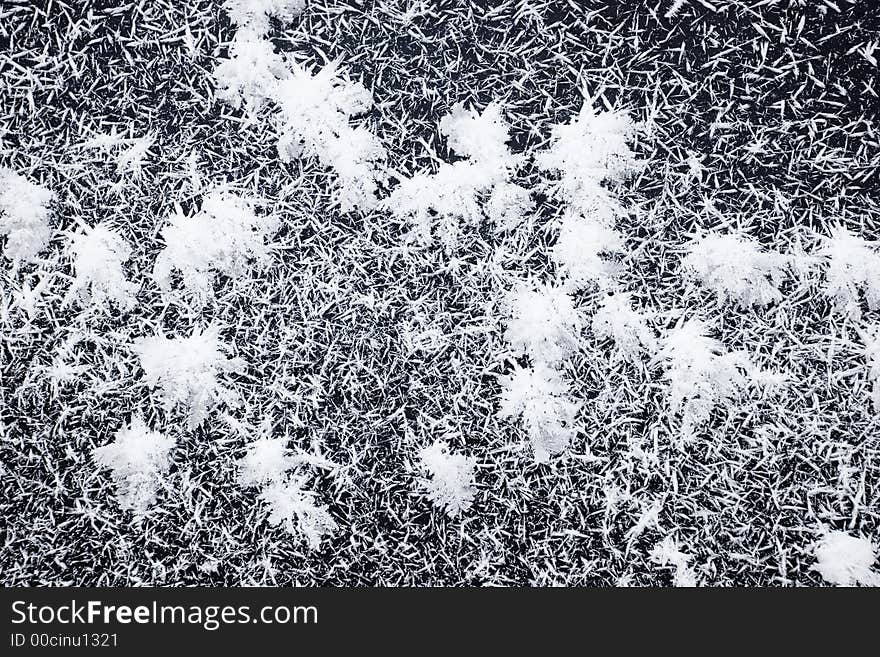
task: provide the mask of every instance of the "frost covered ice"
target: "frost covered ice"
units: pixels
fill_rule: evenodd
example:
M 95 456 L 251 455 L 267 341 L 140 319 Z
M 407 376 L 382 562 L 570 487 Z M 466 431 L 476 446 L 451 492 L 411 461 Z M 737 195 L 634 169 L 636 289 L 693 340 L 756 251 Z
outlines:
M 0 13 L 9 46 L 0 53 L 4 108 L 0 139 L 0 578 L 6 585 L 394 585 L 877 586 L 880 527 L 877 414 L 880 410 L 880 211 L 876 35 L 853 2 L 533 3 L 329 3 L 318 0 L 219 0 L 195 3 L 158 1 L 136 3 L 69 3 L 57 12 L 23 1 Z

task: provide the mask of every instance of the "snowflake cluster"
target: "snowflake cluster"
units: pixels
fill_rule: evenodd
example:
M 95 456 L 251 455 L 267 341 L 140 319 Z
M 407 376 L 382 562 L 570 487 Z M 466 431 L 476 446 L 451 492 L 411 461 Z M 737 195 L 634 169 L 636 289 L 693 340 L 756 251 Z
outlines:
M 726 352 L 720 341 L 708 336 L 709 327 L 700 320 L 692 319 L 680 326 L 669 330 L 661 341 L 658 356 L 663 362 L 668 385 L 667 392 L 670 408 L 681 415 L 681 432 L 684 439 L 692 438 L 697 427 L 708 422 L 714 407 L 737 400 L 750 383 L 749 374 L 754 368 L 745 352 Z
M 372 96 L 362 84 L 346 80 L 341 76 L 336 64 L 332 63 L 315 72 L 291 61 L 288 75 L 277 83 L 273 98 L 280 111 L 278 115 L 278 152 L 283 161 L 301 157 L 314 157 L 336 173 L 336 199 L 343 211 L 372 208 L 377 202 L 376 196 L 381 166 L 387 156 L 385 149 L 377 137 L 363 127 L 353 127 L 349 120 L 368 111 L 372 105 Z
M 134 415 L 129 426 L 116 433 L 114 441 L 106 446 L 94 448 L 93 457 L 98 466 L 111 469 L 112 478 L 117 490 L 117 498 L 121 508 L 132 511 L 136 517 L 142 517 L 155 502 L 164 477 L 170 469 L 171 461 L 171 453 L 176 443 L 173 438 L 148 429 L 142 418 Z
M 533 361 L 552 363 L 560 362 L 567 354 L 576 349 L 579 342 L 578 337 L 583 321 L 572 296 L 563 288 L 545 284 L 531 284 L 523 282 L 517 284 L 504 299 L 508 318 L 505 339 L 516 353 L 528 355 Z
M 420 465 L 431 476 L 423 482 L 429 498 L 435 505 L 453 518 L 467 511 L 472 505 L 476 491 L 474 486 L 476 459 L 451 452 L 446 442 L 438 440 L 419 452 Z
M 268 28 L 267 16 L 290 18 L 302 8 L 302 3 L 279 0 L 263 0 L 251 4 L 237 0 L 229 5 L 235 23 L 241 26 L 229 48 L 229 57 L 219 63 L 214 72 L 220 99 L 236 107 L 244 103 L 251 114 L 271 104 L 278 137 L 277 148 L 280 159 L 285 162 L 295 158 L 312 158 L 335 173 L 334 200 L 343 212 L 372 209 L 377 203 L 377 193 L 387 154 L 380 140 L 365 127 L 352 125 L 352 120 L 368 112 L 373 104 L 371 94 L 361 83 L 348 80 L 335 62 L 318 69 L 281 57 L 264 35 Z
M 221 60 L 212 74 L 217 84 L 217 98 L 238 109 L 243 103 L 249 113 L 254 114 L 271 100 L 278 81 L 287 75 L 287 66 L 282 56 L 276 52 L 271 42 L 251 30 L 238 30 L 229 47 L 228 58 Z
M 764 250 L 753 240 L 743 235 L 712 232 L 692 242 L 682 263 L 685 272 L 717 294 L 722 301 L 729 298 L 737 302 L 744 308 L 755 305 L 765 306 L 781 299 L 779 285 L 784 275 L 788 258 L 781 253 Z
M 512 374 L 505 378 L 499 412 L 500 418 L 520 418 L 526 427 L 536 460 L 540 463 L 548 461 L 550 457 L 564 451 L 576 434 L 576 416 L 580 405 L 570 398 L 568 385 L 559 372 L 543 363 L 538 363 L 532 368 L 515 368 Z
M 860 300 L 863 295 L 870 310 L 880 309 L 880 254 L 877 250 L 877 245 L 854 235 L 845 228 L 839 227 L 833 229 L 829 238 L 825 239 L 819 253 L 827 262 L 825 292 L 831 299 L 838 310 L 857 320 L 862 314 Z
M 617 230 L 602 223 L 586 219 L 573 215 L 567 215 L 561 224 L 557 241 L 550 253 L 561 275 L 571 289 L 580 289 L 593 285 L 604 287 L 612 278 L 615 270 L 614 263 L 606 259 L 608 255 L 625 251 L 623 238 Z
M 170 292 L 173 271 L 180 273 L 185 290 L 197 301 L 202 302 L 212 296 L 214 273 L 221 273 L 231 278 L 236 278 L 244 273 L 249 262 L 266 263 L 270 250 L 270 238 L 277 228 L 277 221 L 271 217 L 261 217 L 256 214 L 246 198 L 216 190 L 204 198 L 201 211 L 192 217 L 179 213 L 172 215 L 161 233 L 165 246 L 156 259 L 152 275 L 162 290 Z
M 556 125 L 552 130 L 551 147 L 536 156 L 535 161 L 539 168 L 559 174 L 558 181 L 550 188 L 554 195 L 567 204 L 573 214 L 611 225 L 616 216 L 623 213 L 619 203 L 602 183 L 620 181 L 640 170 L 642 165 L 630 147 L 639 129 L 626 112 L 619 111 L 597 112 L 588 100 L 583 105 L 579 115 L 569 123 Z
M 559 176 L 549 187 L 550 194 L 565 205 L 556 242 L 549 253 L 556 267 L 556 279 L 552 284 L 534 285 L 518 282 L 512 285 L 503 305 L 507 321 L 505 340 L 515 354 L 528 356 L 533 366 L 525 369 L 516 368 L 514 374 L 504 380 L 500 417 L 520 417 L 528 431 L 536 459 L 542 461 L 565 450 L 577 433 L 576 417 L 579 405 L 571 399 L 563 369 L 565 357 L 577 350 L 585 323 L 572 295 L 587 287 L 609 288 L 613 285 L 615 265 L 605 257 L 624 250 L 624 240 L 613 224 L 624 212 L 607 184 L 621 180 L 639 169 L 640 165 L 629 145 L 638 129 L 623 112 L 596 113 L 587 101 L 578 117 L 568 124 L 553 127 L 550 147 L 535 156 L 537 168 Z M 643 348 L 653 349 L 653 336 L 638 314 L 629 307 L 628 297 L 625 306 L 608 301 L 593 323 L 598 338 L 613 337 L 618 343 L 618 350 L 633 362 Z
M 305 0 L 225 0 L 223 6 L 231 21 L 242 29 L 254 32 L 263 35 L 270 29 L 270 19 L 274 18 L 282 22 L 288 22 L 304 10 L 306 4 Z
M 189 428 L 196 428 L 204 421 L 210 408 L 217 402 L 223 402 L 230 406 L 235 406 L 239 398 L 218 379 L 221 374 L 240 370 L 244 364 L 237 359 L 228 359 L 226 355 L 229 347 L 220 340 L 218 327 L 212 326 L 204 330 L 194 330 L 190 337 L 170 339 L 160 335 L 137 339 L 132 348 L 139 357 L 146 384 L 152 387 L 159 387 L 162 401 L 168 409 L 180 404 L 187 410 Z
M 134 305 L 137 286 L 125 278 L 124 263 L 131 257 L 131 247 L 118 232 L 102 224 L 75 235 L 71 239 L 69 249 L 74 258 L 74 280 L 68 294 L 68 300 L 78 299 L 82 304 L 90 301 L 97 306 L 106 308 L 111 302 L 121 309 L 131 309 Z
M 855 586 L 859 584 L 866 586 L 880 586 L 880 574 L 871 568 L 877 559 L 877 548 L 867 539 L 853 536 L 841 531 L 830 531 L 817 544 L 815 550 L 816 563 L 813 568 L 828 582 L 840 586 Z
M 40 252 L 48 246 L 52 233 L 49 221 L 51 204 L 55 195 L 44 187 L 31 182 L 24 177 L 7 168 L 0 168 L 0 235 L 6 235 L 5 255 L 15 265 L 34 261 Z
M 594 336 L 600 340 L 611 339 L 615 345 L 614 358 L 625 360 L 633 364 L 641 364 L 643 354 L 653 355 L 657 349 L 657 340 L 653 330 L 648 324 L 644 315 L 632 307 L 631 295 L 627 293 L 618 293 L 604 297 L 599 308 L 593 316 L 592 329 Z
M 259 498 L 266 506 L 269 514 L 269 522 L 274 526 L 283 525 L 288 532 L 304 541 L 312 548 L 319 547 L 322 536 L 333 533 L 337 526 L 327 508 L 316 505 L 314 493 L 303 489 L 306 477 L 289 472 L 301 463 L 289 453 L 286 438 L 261 437 L 249 443 L 245 456 L 238 463 L 238 481 L 241 486 L 261 488 Z
M 503 117 L 500 104 L 492 103 L 479 113 L 460 104 L 454 106 L 451 113 L 441 119 L 439 127 L 452 151 L 466 159 L 451 163 L 441 162 L 434 173 L 419 173 L 401 181 L 391 194 L 384 205 L 397 216 L 410 222 L 416 238 L 426 245 L 436 233 L 449 252 L 458 246 L 462 225 L 476 227 L 488 216 L 500 230 L 514 229 L 534 207 L 529 191 L 510 181 L 510 176 L 521 160 L 508 149 L 509 127 Z
M 269 510 L 269 523 L 274 526 L 282 526 L 291 534 L 304 540 L 311 549 L 319 548 L 323 536 L 334 533 L 338 526 L 327 508 L 316 504 L 314 492 L 303 489 L 303 478 L 292 476 L 282 481 L 271 482 L 262 489 L 259 497 Z
M 673 584 L 677 587 L 697 587 L 697 574 L 689 564 L 692 557 L 682 552 L 677 541 L 672 536 L 668 536 L 655 546 L 650 554 L 652 560 L 662 567 L 674 567 Z

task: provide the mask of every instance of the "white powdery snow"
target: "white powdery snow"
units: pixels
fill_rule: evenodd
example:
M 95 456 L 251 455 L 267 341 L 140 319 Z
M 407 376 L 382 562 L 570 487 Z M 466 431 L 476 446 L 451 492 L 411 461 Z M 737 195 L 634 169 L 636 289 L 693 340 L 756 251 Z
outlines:
M 565 288 L 550 285 L 521 282 L 517 284 L 508 292 L 503 305 L 508 318 L 505 339 L 511 346 L 515 353 L 528 355 L 534 362 L 556 363 L 578 348 L 580 332 L 584 323 L 572 297 Z
M 843 227 L 836 227 L 831 232 L 831 236 L 825 239 L 818 253 L 827 262 L 825 293 L 834 303 L 836 309 L 854 319 L 860 318 L 862 313 L 860 302 L 862 294 L 870 310 L 880 309 L 880 254 L 877 250 L 877 243 L 865 240 L 853 234 Z
M 492 103 L 479 113 L 460 104 L 454 106 L 451 112 L 440 120 L 439 128 L 453 150 L 466 159 L 450 163 L 441 161 L 435 172 L 420 172 L 402 180 L 382 205 L 396 216 L 409 222 L 413 229 L 413 236 L 424 245 L 430 244 L 435 234 L 449 253 L 458 247 L 463 226 L 478 227 L 487 215 L 501 231 L 514 228 L 533 207 L 529 192 L 508 180 L 521 160 L 508 149 L 509 127 L 503 118 L 500 105 Z
M 162 291 L 169 292 L 172 287 L 172 274 L 176 271 L 180 273 L 184 289 L 200 304 L 213 296 L 214 273 L 221 273 L 233 279 L 245 274 L 249 264 L 262 265 L 267 262 L 271 249 L 270 238 L 279 226 L 275 217 L 263 217 L 256 215 L 249 199 L 230 193 L 215 190 L 204 198 L 201 210 L 192 217 L 177 213 L 171 216 L 161 233 L 165 246 L 156 259 L 152 275 Z
M 287 471 L 295 464 L 288 451 L 286 438 L 268 438 L 264 437 L 253 441 L 248 445 L 245 456 L 238 461 L 239 472 L 238 479 L 239 484 L 244 487 L 256 487 L 284 480 Z
M 641 364 L 643 354 L 653 355 L 657 349 L 657 339 L 653 330 L 649 326 L 644 315 L 632 308 L 631 294 L 618 292 L 604 297 L 593 317 L 592 324 L 593 335 L 600 340 L 611 339 L 614 344 L 614 359 L 622 359 L 634 364 Z
M 270 483 L 261 490 L 260 499 L 268 508 L 270 525 L 281 526 L 293 536 L 303 541 L 312 549 L 320 547 L 322 537 L 333 533 L 339 528 L 326 507 L 316 505 L 314 492 L 302 489 L 303 478 L 291 477 L 284 481 Z
M 695 279 L 718 295 L 722 301 L 729 298 L 739 303 L 742 308 L 753 306 L 764 306 L 782 299 L 779 286 L 784 276 L 788 258 L 779 252 L 763 250 L 757 242 L 744 235 L 712 232 L 692 241 L 687 248 L 687 254 L 681 263 L 687 276 Z
M 334 197 L 343 212 L 372 209 L 377 203 L 377 191 L 387 153 L 380 140 L 363 126 L 352 126 L 350 120 L 368 111 L 373 103 L 370 93 L 361 83 L 346 79 L 335 62 L 328 64 L 318 71 L 291 61 L 287 75 L 276 83 L 271 95 L 279 110 L 277 117 L 278 152 L 282 161 L 303 157 L 315 157 L 324 166 L 333 170 L 336 175 Z
M 671 411 L 680 413 L 682 418 L 681 427 L 682 437 L 688 439 L 692 437 L 696 428 L 708 422 L 713 408 L 735 402 L 751 382 L 747 375 L 753 368 L 746 354 L 738 351 L 726 352 L 720 341 L 708 336 L 709 327 L 700 320 L 692 319 L 680 326 L 669 330 L 661 340 L 658 356 L 664 363 L 665 377 L 668 382 L 667 394 Z

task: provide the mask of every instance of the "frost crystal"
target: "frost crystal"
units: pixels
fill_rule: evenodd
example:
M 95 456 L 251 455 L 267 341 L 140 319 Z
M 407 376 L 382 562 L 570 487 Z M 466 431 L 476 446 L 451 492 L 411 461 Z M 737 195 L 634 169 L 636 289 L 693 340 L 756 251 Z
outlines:
M 697 575 L 689 565 L 692 556 L 682 553 L 677 542 L 672 536 L 667 536 L 664 540 L 656 545 L 651 552 L 651 559 L 661 566 L 675 566 L 673 581 L 675 587 L 697 587 Z
M 851 536 L 842 531 L 832 531 L 825 535 L 818 544 L 815 550 L 816 563 L 813 567 L 827 582 L 840 586 L 854 586 L 858 584 L 869 586 L 880 586 L 880 575 L 872 569 L 876 556 L 876 548 L 868 539 Z
M 336 64 L 329 64 L 315 73 L 291 61 L 289 75 L 278 83 L 274 92 L 274 99 L 280 109 L 278 124 L 278 152 L 283 161 L 301 157 L 316 157 L 321 164 L 333 170 L 337 174 L 335 198 L 344 212 L 356 209 L 370 209 L 377 203 L 376 194 L 379 171 L 387 155 L 384 147 L 377 137 L 362 127 L 353 127 L 348 123 L 353 117 L 363 114 L 372 107 L 372 98 L 368 90 L 360 83 L 348 81 L 341 77 Z
M 575 289 L 581 289 L 593 283 L 604 284 L 614 271 L 613 264 L 604 259 L 601 255 L 624 251 L 623 238 L 616 230 L 597 221 L 569 213 L 563 221 L 557 242 L 552 250 L 551 255 L 559 271 Z
M 229 48 L 229 58 L 220 61 L 213 74 L 218 88 L 216 97 L 237 108 L 244 102 L 249 112 L 255 112 L 271 97 L 279 79 L 287 76 L 287 69 L 284 61 L 270 42 L 250 30 L 241 29 L 237 32 Z
M 106 308 L 108 301 L 122 309 L 130 309 L 135 303 L 134 294 L 138 286 L 126 280 L 123 265 L 131 256 L 131 247 L 117 232 L 102 224 L 73 236 L 70 243 L 70 250 L 74 258 L 75 279 L 67 296 L 68 300 L 78 299 L 82 301 L 89 299 L 98 306 Z
M 613 265 L 601 256 L 624 250 L 623 238 L 614 228 L 616 219 L 625 212 L 615 196 L 604 184 L 622 180 L 639 169 L 640 165 L 628 144 L 635 136 L 637 127 L 625 112 L 596 113 L 586 100 L 579 115 L 567 124 L 553 126 L 550 147 L 535 157 L 537 168 L 558 174 L 558 178 L 549 188 L 551 195 L 567 204 L 558 239 L 551 254 L 559 272 L 575 290 L 594 284 L 604 286 L 614 270 Z
M 48 246 L 51 236 L 49 221 L 50 211 L 49 206 L 55 195 L 46 188 L 31 182 L 22 176 L 7 168 L 0 167 L 0 235 L 5 235 L 7 239 L 4 251 L 7 258 L 15 264 L 33 262 L 37 255 Z
M 550 189 L 556 197 L 567 202 L 572 211 L 585 217 L 596 218 L 602 223 L 610 224 L 621 211 L 618 203 L 602 185 L 603 181 L 621 181 L 642 167 L 627 144 L 635 137 L 638 128 L 624 111 L 596 113 L 589 102 L 585 101 L 579 115 L 567 124 L 559 124 L 553 127 L 550 147 L 535 157 L 538 168 L 559 173 L 559 181 Z
M 451 113 L 440 119 L 439 126 L 440 133 L 446 137 L 448 145 L 456 154 L 468 158 L 475 163 L 492 164 L 501 169 L 515 166 L 517 160 L 506 146 L 509 139 L 509 127 L 502 115 L 501 106 L 497 103 L 490 103 L 481 114 L 472 109 L 465 109 L 461 102 L 453 106 Z
M 755 241 L 745 236 L 732 234 L 722 234 L 715 232 L 691 242 L 682 264 L 687 275 L 694 278 L 717 294 L 723 300 L 731 298 L 745 308 L 755 305 L 764 306 L 779 300 L 781 296 L 778 286 L 784 275 L 787 258 L 780 253 L 764 251 Z
M 175 440 L 158 432 L 150 431 L 140 417 L 134 416 L 129 428 L 120 430 L 111 444 L 93 449 L 93 458 L 100 467 L 111 469 L 111 475 L 117 490 L 117 497 L 121 508 L 132 510 L 137 517 L 142 517 L 154 503 L 163 478 L 170 468 L 171 462 L 170 454 L 175 445 Z
M 288 532 L 304 541 L 313 549 L 318 549 L 323 536 L 335 532 L 338 526 L 326 508 L 315 505 L 315 493 L 302 489 L 303 478 L 290 477 L 287 481 L 271 483 L 262 490 L 259 498 L 269 507 L 269 523 L 274 526 L 283 525 Z
M 285 474 L 294 464 L 286 446 L 287 438 L 260 438 L 249 444 L 245 455 L 238 463 L 239 471 L 238 482 L 245 487 L 252 487 L 262 486 L 274 482 L 283 481 Z
M 498 415 L 502 418 L 520 417 L 526 426 L 537 462 L 546 462 L 553 455 L 563 452 L 576 434 L 575 417 L 580 406 L 569 398 L 567 387 L 560 374 L 543 363 L 539 363 L 530 369 L 516 368 L 513 374 L 503 380 L 503 391 Z
M 149 134 L 142 137 L 127 140 L 129 144 L 128 148 L 119 152 L 116 158 L 117 164 L 117 171 L 119 174 L 130 173 L 136 177 L 141 174 L 145 159 L 149 155 L 156 138 L 154 134 Z
M 577 346 L 579 333 L 583 322 L 571 296 L 562 288 L 545 284 L 536 286 L 521 282 L 511 290 L 505 301 L 506 311 L 509 319 L 505 336 L 506 341 L 519 353 L 527 354 L 532 360 L 552 363 L 560 360 Z
M 873 382 L 871 394 L 875 412 L 880 413 L 880 325 L 875 325 L 870 327 L 865 335 L 865 353 L 869 368 L 868 373 L 868 380 Z
M 181 273 L 183 284 L 188 293 L 200 302 L 213 295 L 213 272 L 219 272 L 233 278 L 243 274 L 249 261 L 265 262 L 270 252 L 269 238 L 277 229 L 277 222 L 273 217 L 257 217 L 247 200 L 236 195 L 215 191 L 205 197 L 200 213 L 190 217 L 178 213 L 171 217 L 161 233 L 166 246 L 156 259 L 152 276 L 163 290 L 170 291 L 172 271 L 176 270 Z
M 418 173 L 400 183 L 385 202 L 385 206 L 398 217 L 409 221 L 413 228 L 413 234 L 421 244 L 431 243 L 433 233 L 438 234 L 449 252 L 457 245 L 461 231 L 460 223 L 470 226 L 477 226 L 482 222 L 483 212 L 480 202 L 480 195 L 491 189 L 493 185 L 503 181 L 503 174 L 491 166 L 463 161 L 452 163 L 441 163 L 434 174 Z
M 490 104 L 481 115 L 458 104 L 440 122 L 440 131 L 447 137 L 450 147 L 459 154 L 468 158 L 454 163 L 441 163 L 435 173 L 418 173 L 400 182 L 383 205 L 399 218 L 408 220 L 413 227 L 414 236 L 423 244 L 430 243 L 433 232 L 440 236 L 448 252 L 457 246 L 461 230 L 460 223 L 476 228 L 484 219 L 483 197 L 491 193 L 486 213 L 501 228 L 513 228 L 533 206 L 527 191 L 508 182 L 509 176 L 519 160 L 507 147 L 508 127 L 497 104 Z
M 647 324 L 644 316 L 632 308 L 629 293 L 618 293 L 604 298 L 600 307 L 594 315 L 592 323 L 593 334 L 599 339 L 612 339 L 615 345 L 615 359 L 622 359 L 634 364 L 641 363 L 641 356 L 644 351 L 652 353 L 657 349 L 656 338 L 653 331 Z
M 233 22 L 241 27 L 229 48 L 229 59 L 220 63 L 214 72 L 219 98 L 238 108 L 243 99 L 249 112 L 257 111 L 270 99 L 274 105 L 278 136 L 277 148 L 280 159 L 286 162 L 299 157 L 314 158 L 335 173 L 334 201 L 343 212 L 372 209 L 377 202 L 378 181 L 385 177 L 382 172 L 387 153 L 379 139 L 365 128 L 350 125 L 350 120 L 372 108 L 372 97 L 362 84 L 343 79 L 336 63 L 332 63 L 315 72 L 291 59 L 282 58 L 264 37 L 270 26 L 269 17 L 275 17 L 285 23 L 304 9 L 305 0 L 227 0 L 224 6 Z
M 241 28 L 263 34 L 269 30 L 270 24 L 270 18 L 276 18 L 283 23 L 289 22 L 299 14 L 305 8 L 305 0 L 224 0 L 224 8 L 232 22 Z
M 148 385 L 161 387 L 162 399 L 167 409 L 179 404 L 188 410 L 188 425 L 192 429 L 200 425 L 206 417 L 209 408 L 216 402 L 221 401 L 231 406 L 237 404 L 237 396 L 221 384 L 217 378 L 220 373 L 240 370 L 243 364 L 239 359 L 226 359 L 227 346 L 220 342 L 218 328 L 213 326 L 201 332 L 195 330 L 190 337 L 171 339 L 159 336 L 136 339 L 133 349 L 140 358 L 141 365 L 145 373 L 145 380 Z
M 658 355 L 665 363 L 670 408 L 682 415 L 682 433 L 684 438 L 691 438 L 696 427 L 708 421 L 714 406 L 736 399 L 749 383 L 747 375 L 753 368 L 746 354 L 742 352 L 725 353 L 720 342 L 707 336 L 708 327 L 700 320 L 690 320 L 681 326 L 670 330 L 662 341 Z
M 844 228 L 838 227 L 832 230 L 831 237 L 826 239 L 819 253 L 827 259 L 825 294 L 833 300 L 837 309 L 855 319 L 861 317 L 860 292 L 864 293 L 869 309 L 874 310 L 880 309 L 880 256 L 876 249 L 876 243 L 869 242 L 852 234 Z
M 526 217 L 534 211 L 535 207 L 530 191 L 514 183 L 505 182 L 496 183 L 484 207 L 485 215 L 495 226 L 497 231 L 507 231 L 512 230 L 519 226 Z
M 469 509 L 472 504 L 475 494 L 474 484 L 476 459 L 458 454 L 452 454 L 445 442 L 439 440 L 419 452 L 420 465 L 432 476 L 423 482 L 431 501 L 451 517 L 455 517 Z

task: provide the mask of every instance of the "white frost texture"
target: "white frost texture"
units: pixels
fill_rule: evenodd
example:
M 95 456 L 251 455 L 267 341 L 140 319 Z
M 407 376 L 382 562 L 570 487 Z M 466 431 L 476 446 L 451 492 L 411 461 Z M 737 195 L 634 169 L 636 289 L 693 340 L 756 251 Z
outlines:
M 669 384 L 668 395 L 670 410 L 681 416 L 681 433 L 683 438 L 690 439 L 699 426 L 705 424 L 716 407 L 733 403 L 749 386 L 748 372 L 752 369 L 748 355 L 742 352 L 726 352 L 718 340 L 708 335 L 709 327 L 699 320 L 692 319 L 671 330 L 662 338 L 658 355 L 664 364 L 666 378 Z
M 634 364 L 642 363 L 644 356 L 654 354 L 658 348 L 656 335 L 643 314 L 633 308 L 631 297 L 627 292 L 605 296 L 593 317 L 592 324 L 593 334 L 600 340 L 611 339 L 614 344 L 614 358 L 624 360 Z
M 629 145 L 635 138 L 639 128 L 625 112 L 597 112 L 587 100 L 576 117 L 567 123 L 558 124 L 552 128 L 552 139 L 550 147 L 536 156 L 535 161 L 540 168 L 557 174 L 558 178 L 550 187 L 552 193 L 568 204 L 571 210 L 582 217 L 609 225 L 624 210 L 602 182 L 619 182 L 639 170 L 641 165 Z
M 863 295 L 870 310 L 877 310 L 880 306 L 880 254 L 876 243 L 852 234 L 849 230 L 836 226 L 820 248 L 819 253 L 827 262 L 825 292 L 839 311 L 855 319 L 861 316 L 860 300 Z
M 18 0 L 0 8 L 0 420 L 0 585 L 167 586 L 781 587 L 878 585 L 880 529 L 880 162 L 877 28 L 865 15 L 878 1 L 479 2 L 247 0 L 46 3 Z
M 205 197 L 200 211 L 191 217 L 178 212 L 171 216 L 161 233 L 166 246 L 156 259 L 152 275 L 163 291 L 171 291 L 173 272 L 179 272 L 185 291 L 202 302 L 212 297 L 215 275 L 220 272 L 233 279 L 243 275 L 250 263 L 265 264 L 270 254 L 270 237 L 277 228 L 275 218 L 258 216 L 247 199 L 234 194 L 215 191 Z
M 528 191 L 508 180 L 520 161 L 508 148 L 509 126 L 502 114 L 501 105 L 493 103 L 480 112 L 457 103 L 439 122 L 439 130 L 455 153 L 464 158 L 451 163 L 441 162 L 434 173 L 421 172 L 400 181 L 383 206 L 412 225 L 414 237 L 423 244 L 430 244 L 434 235 L 438 235 L 447 251 L 454 251 L 460 246 L 462 226 L 478 227 L 487 216 L 501 230 L 515 228 L 531 210 L 533 206 Z
M 317 71 L 290 61 L 288 75 L 277 83 L 272 96 L 280 110 L 278 117 L 278 154 L 284 162 L 299 157 L 315 157 L 322 165 L 331 169 L 336 175 L 334 198 L 344 212 L 356 209 L 369 209 L 377 203 L 377 180 L 381 177 L 380 166 L 387 156 L 384 146 L 366 127 L 351 125 L 352 119 L 368 111 L 373 103 L 370 93 L 361 83 L 348 80 L 335 64 L 329 64 Z
M 784 276 L 787 258 L 779 253 L 766 251 L 746 236 L 734 234 L 710 233 L 691 242 L 682 264 L 687 275 L 695 279 L 718 295 L 722 301 L 730 299 L 744 307 L 753 306 L 765 306 L 781 299 L 780 284 Z
M 503 379 L 502 397 L 498 415 L 503 418 L 520 418 L 526 429 L 536 461 L 545 463 L 552 456 L 565 450 L 576 434 L 575 416 L 580 405 L 569 397 L 567 387 L 561 374 L 540 362 L 532 369 L 516 368 L 511 375 Z
M 554 287 L 544 284 L 535 285 L 521 282 L 512 289 L 505 300 L 506 312 L 509 316 L 505 338 L 515 351 L 529 356 L 535 362 L 553 363 L 559 361 L 569 352 L 577 349 L 579 332 L 583 322 L 573 299 L 564 288 Z
M 286 445 L 286 440 L 282 438 L 260 438 L 248 444 L 246 455 L 238 462 L 239 470 L 238 482 L 244 487 L 262 486 L 270 483 L 282 481 L 293 463 Z
M 651 550 L 651 559 L 662 567 L 674 567 L 673 585 L 677 587 L 695 587 L 698 583 L 698 576 L 690 564 L 693 557 L 682 552 L 677 541 L 672 536 L 668 536 Z
M 305 0 L 225 0 L 223 7 L 232 22 L 242 28 L 262 34 L 270 29 L 270 18 L 274 18 L 284 22 L 290 21 L 304 9 L 306 4 Z

